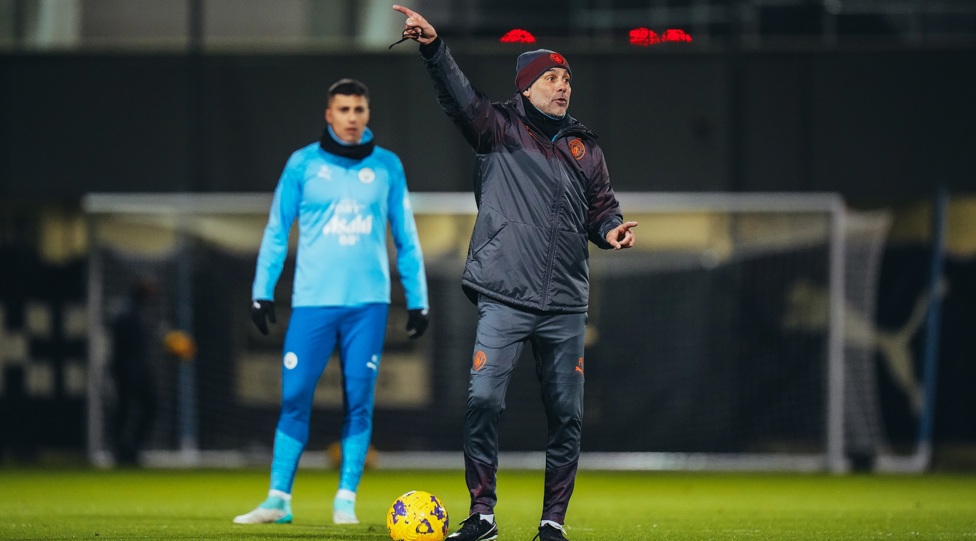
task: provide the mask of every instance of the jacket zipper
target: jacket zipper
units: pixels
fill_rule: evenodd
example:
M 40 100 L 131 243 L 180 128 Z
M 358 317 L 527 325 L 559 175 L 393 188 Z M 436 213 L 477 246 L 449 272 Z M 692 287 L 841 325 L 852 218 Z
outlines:
M 547 143 L 552 156 L 549 160 L 557 184 L 554 188 L 553 200 L 550 205 L 551 211 L 548 258 L 543 283 L 544 287 L 542 303 L 543 310 L 549 309 L 549 301 L 553 268 L 556 248 L 555 243 L 558 226 L 558 217 L 561 210 L 562 202 L 561 194 L 563 189 L 561 172 L 557 157 L 558 153 L 555 141 L 559 139 L 563 132 L 559 132 L 551 141 L 543 138 Z M 529 127 L 530 131 L 534 128 Z
M 545 310 L 549 308 L 550 289 L 555 256 L 555 240 L 558 227 L 556 219 L 559 215 L 562 205 L 562 178 L 557 157 L 559 152 L 555 141 L 564 136 L 568 136 L 573 130 L 558 132 L 554 138 L 550 140 L 535 130 L 530 124 L 525 123 L 526 128 L 533 137 L 546 144 L 553 155 L 550 164 L 554 171 L 558 185 L 554 191 L 555 200 L 551 204 L 553 222 L 550 223 L 549 250 L 547 256 L 547 263 L 543 283 L 544 288 L 542 302 L 542 309 Z

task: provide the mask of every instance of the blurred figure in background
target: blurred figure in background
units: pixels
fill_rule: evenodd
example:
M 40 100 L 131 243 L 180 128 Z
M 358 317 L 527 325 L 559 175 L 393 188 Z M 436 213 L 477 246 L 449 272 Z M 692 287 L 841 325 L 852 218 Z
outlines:
M 344 390 L 344 410 L 339 488 L 333 501 L 333 521 L 338 524 L 358 524 L 355 512 L 356 493 L 362 474 L 371 438 L 375 385 L 383 348 L 391 298 L 387 229 L 388 223 L 397 251 L 397 266 L 405 293 L 408 312 L 407 330 L 412 339 L 422 336 L 428 325 L 427 284 L 422 254 L 402 164 L 395 154 L 376 145 L 369 129 L 369 96 L 367 87 L 360 81 L 342 78 L 329 89 L 325 119 L 327 124 L 320 140 L 294 152 L 287 163 L 275 191 L 258 258 L 252 293 L 251 318 L 262 334 L 269 334 L 268 322 L 275 323 L 274 290 L 287 256 L 289 231 L 297 219 L 299 226 L 299 244 L 292 298 L 292 313 L 285 338 L 282 372 L 282 404 L 275 434 L 270 486 L 267 499 L 255 509 L 234 519 L 235 523 L 291 523 L 292 488 L 299 461 L 307 442 L 314 390 L 334 350 L 338 345 Z
M 132 284 L 122 309 L 112 322 L 112 354 L 110 362 L 110 371 L 114 381 L 117 401 L 114 436 L 117 465 L 139 466 L 139 453 L 146 441 L 156 417 L 158 396 L 155 369 L 152 365 L 150 348 L 153 332 L 147 313 L 150 303 L 157 293 L 157 283 L 150 279 L 143 277 Z
M 589 295 L 588 241 L 603 249 L 623 249 L 633 247 L 635 222 L 623 220 L 595 134 L 569 115 L 572 73 L 568 61 L 559 53 L 543 49 L 524 53 L 516 59 L 515 98 L 498 104 L 474 89 L 431 24 L 420 14 L 396 4 L 393 8 L 406 16 L 403 38 L 416 40 L 442 107 L 476 153 L 475 194 L 478 212 L 462 277 L 462 288 L 478 309 L 479 318 L 470 373 L 464 432 L 465 479 L 470 493 L 470 515 L 448 539 L 459 541 L 487 541 L 499 537 L 494 515 L 498 460 L 498 427 L 510 378 L 526 343 L 531 343 L 548 423 L 543 506 L 537 538 L 546 541 L 565 540 L 564 520 L 574 488 L 580 450 L 583 411 L 584 339 Z

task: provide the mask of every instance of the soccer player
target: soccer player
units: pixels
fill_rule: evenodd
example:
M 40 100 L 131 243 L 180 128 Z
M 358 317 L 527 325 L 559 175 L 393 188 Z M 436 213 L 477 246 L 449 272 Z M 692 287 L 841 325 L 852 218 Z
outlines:
M 390 278 L 386 231 L 388 222 L 397 251 L 397 267 L 404 287 L 408 313 L 407 331 L 412 339 L 422 336 L 428 325 L 428 298 L 424 264 L 402 164 L 395 153 L 375 145 L 367 125 L 370 117 L 368 89 L 361 81 L 345 78 L 330 86 L 325 114 L 326 126 L 321 140 L 294 152 L 287 163 L 276 188 L 258 256 L 252 294 L 251 318 L 262 334 L 268 334 L 268 322 L 275 323 L 274 290 L 287 256 L 289 229 L 298 220 L 299 234 L 291 317 L 285 338 L 282 368 L 282 404 L 275 434 L 269 496 L 255 509 L 234 519 L 234 523 L 291 523 L 291 492 L 299 460 L 307 442 L 314 390 L 333 351 L 338 347 L 343 377 L 345 407 L 341 440 L 342 459 L 339 486 L 333 504 L 333 521 L 338 524 L 358 524 L 355 509 L 356 494 L 371 437 L 375 384 L 385 337 L 390 299 Z
M 591 131 L 567 114 L 572 90 L 572 71 L 566 58 L 550 49 L 526 52 L 516 59 L 515 98 L 503 103 L 493 102 L 472 87 L 432 25 L 420 14 L 401 6 L 392 6 L 406 17 L 403 37 L 417 40 L 440 104 L 476 153 L 475 194 L 478 210 L 461 284 L 479 310 L 464 427 L 465 478 L 470 494 L 470 515 L 448 539 L 459 541 L 488 541 L 499 536 L 494 517 L 498 455 L 498 428 L 512 371 L 526 343 L 531 342 L 548 422 L 548 438 L 542 514 L 537 537 L 543 541 L 565 540 L 564 520 L 575 481 L 580 449 L 583 407 L 584 339 L 589 286 L 587 240 L 606 250 L 633 247 L 636 222 L 624 221 L 610 182 L 603 154 Z

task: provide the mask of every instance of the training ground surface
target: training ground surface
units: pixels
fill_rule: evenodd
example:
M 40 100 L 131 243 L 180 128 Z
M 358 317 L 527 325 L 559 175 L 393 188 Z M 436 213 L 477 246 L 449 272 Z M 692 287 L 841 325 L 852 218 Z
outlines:
M 570 541 L 693 540 L 976 540 L 976 475 L 867 475 L 621 472 L 582 471 L 579 477 L 567 520 Z M 235 525 L 230 519 L 250 510 L 266 496 L 268 478 L 266 470 L 120 470 L 19 468 L 6 466 L 0 470 L 0 540 L 69 539 L 110 540 L 163 539 L 240 540 L 387 540 L 384 514 L 398 495 L 416 488 L 437 494 L 449 510 L 452 529 L 467 515 L 467 495 L 461 471 L 367 471 L 359 490 L 359 525 L 336 526 L 331 523 L 331 499 L 338 483 L 335 471 L 300 469 L 294 490 L 294 523 L 287 525 Z M 495 513 L 500 527 L 499 541 L 531 540 L 536 532 L 541 504 L 542 471 L 501 472 L 499 480 L 499 503 Z

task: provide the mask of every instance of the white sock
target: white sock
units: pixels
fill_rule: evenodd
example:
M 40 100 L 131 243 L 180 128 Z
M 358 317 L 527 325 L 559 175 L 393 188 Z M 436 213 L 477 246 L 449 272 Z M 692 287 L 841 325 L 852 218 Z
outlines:
M 542 520 L 540 523 L 540 527 L 547 525 L 549 525 L 556 528 L 561 531 L 565 533 L 565 529 L 562 525 L 550 520 Z
M 356 500 L 356 493 L 350 490 L 346 489 L 339 489 L 336 494 L 335 499 L 348 500 L 355 502 Z
M 268 493 L 268 497 L 277 497 L 282 499 L 286 501 L 291 501 L 292 495 L 279 490 L 271 489 Z
M 480 519 L 488 522 L 491 524 L 495 523 L 494 522 L 494 514 L 480 514 Z

